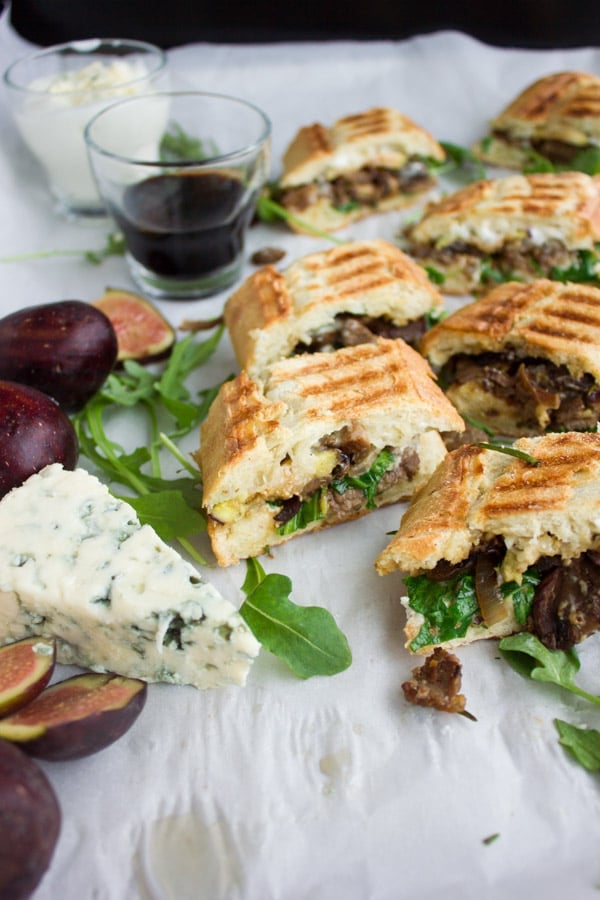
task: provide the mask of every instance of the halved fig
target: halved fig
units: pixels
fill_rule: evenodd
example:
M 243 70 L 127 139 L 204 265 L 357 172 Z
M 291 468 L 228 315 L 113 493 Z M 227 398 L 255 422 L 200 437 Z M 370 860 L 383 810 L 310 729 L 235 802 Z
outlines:
M 52 638 L 48 639 L 35 636 L 0 647 L 0 716 L 4 716 L 21 708 L 38 696 L 49 682 L 55 666 L 56 658 L 56 641 Z
M 17 747 L 5 741 L 0 741 L 0 896 L 5 900 L 25 900 L 31 896 L 40 882 L 50 863 L 59 837 L 61 822 L 61 811 L 53 788 L 40 767 Z
M 71 760 L 95 753 L 117 740 L 130 728 L 145 704 L 147 685 L 142 681 L 113 674 L 85 673 L 57 683 L 46 689 L 30 703 L 13 714 L 0 720 L 0 738 L 18 743 L 24 751 L 33 756 L 52 761 Z
M 175 330 L 154 305 L 140 296 L 131 292 L 114 288 L 110 288 L 97 300 L 91 304 L 103 312 L 110 320 L 116 333 L 118 346 L 117 361 L 121 362 L 130 359 L 143 363 L 160 360 L 168 356 L 175 342 Z

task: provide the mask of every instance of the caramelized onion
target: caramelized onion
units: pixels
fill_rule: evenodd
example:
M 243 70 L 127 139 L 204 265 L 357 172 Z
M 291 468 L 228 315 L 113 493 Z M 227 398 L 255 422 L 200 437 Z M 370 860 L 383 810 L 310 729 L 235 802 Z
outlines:
M 508 611 L 500 590 L 496 568 L 499 556 L 494 552 L 484 552 L 478 555 L 475 567 L 475 586 L 478 603 L 481 611 L 484 623 L 489 627 L 500 622 L 508 616 Z

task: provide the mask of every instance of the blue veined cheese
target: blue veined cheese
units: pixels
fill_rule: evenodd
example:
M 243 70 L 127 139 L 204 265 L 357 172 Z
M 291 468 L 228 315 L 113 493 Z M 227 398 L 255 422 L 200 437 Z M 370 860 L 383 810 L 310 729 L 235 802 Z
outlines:
M 32 635 L 56 637 L 58 662 L 139 678 L 149 682 L 162 681 L 205 688 L 228 684 L 244 684 L 253 659 L 261 648 L 236 608 L 147 525 L 141 525 L 132 506 L 115 498 L 100 481 L 83 469 L 69 471 L 53 463 L 7 494 L 0 502 L 0 645 Z

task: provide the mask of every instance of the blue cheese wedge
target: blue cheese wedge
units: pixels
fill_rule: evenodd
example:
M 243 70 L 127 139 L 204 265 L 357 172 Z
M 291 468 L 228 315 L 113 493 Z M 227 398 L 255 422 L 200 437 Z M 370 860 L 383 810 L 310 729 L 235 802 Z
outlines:
M 108 671 L 153 682 L 188 684 L 201 688 L 245 683 L 249 668 L 261 648 L 234 605 L 230 603 L 148 525 L 141 525 L 132 506 L 113 497 L 105 485 L 82 468 L 71 472 L 53 463 L 7 494 L 0 502 L 0 645 L 32 635 L 57 638 L 57 661 L 102 672 Z

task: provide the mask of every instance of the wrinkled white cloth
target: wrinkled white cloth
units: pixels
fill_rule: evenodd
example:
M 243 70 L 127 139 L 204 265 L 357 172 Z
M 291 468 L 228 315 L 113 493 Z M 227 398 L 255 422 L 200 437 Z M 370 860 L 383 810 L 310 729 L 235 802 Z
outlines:
M 134 727 L 118 742 L 94 756 L 70 763 L 42 764 L 58 794 L 63 814 L 62 832 L 51 866 L 35 895 L 36 900 L 320 900 L 476 900 L 597 899 L 600 880 L 600 778 L 575 765 L 558 743 L 553 718 L 600 728 L 600 714 L 548 685 L 524 681 L 500 659 L 495 644 L 480 643 L 460 651 L 467 705 L 477 721 L 409 706 L 400 688 L 417 662 L 403 649 L 402 577 L 378 577 L 372 562 L 398 524 L 403 507 L 393 507 L 319 535 L 298 538 L 263 560 L 266 570 L 290 575 L 295 602 L 329 607 L 354 651 L 352 667 L 338 676 L 300 682 L 263 650 L 244 688 L 204 692 L 165 685 L 150 686 L 147 705 Z M 600 73 L 599 49 L 536 51 L 490 48 L 462 34 L 447 32 L 403 41 L 249 46 L 194 45 L 168 52 L 174 85 L 238 95 L 261 105 L 273 124 L 272 175 L 278 175 L 282 151 L 300 126 L 385 104 L 401 109 L 440 139 L 467 146 L 485 132 L 487 122 L 517 91 L 538 76 L 570 67 Z M 58 220 L 36 166 L 21 147 L 4 104 L 0 107 L 1 257 L 64 248 L 100 248 L 110 227 L 105 223 L 83 224 Z M 113 257 L 97 268 L 76 257 L 0 264 L 1 312 L 68 297 L 93 301 L 108 286 L 134 289 L 123 259 Z M 253 227 L 247 251 L 274 244 L 287 252 L 282 264 L 326 245 L 319 239 L 294 235 L 279 225 Z M 174 324 L 219 313 L 225 297 L 160 306 Z M 347 235 L 394 238 L 407 213 L 397 213 L 356 224 Z M 237 369 L 228 341 L 198 376 L 198 387 L 210 386 Z M 600 694 L 600 636 L 581 646 L 582 680 Z M 239 604 L 245 567 L 205 572 L 226 596 Z M 2 21 L 0 59 L 3 68 L 28 48 Z

